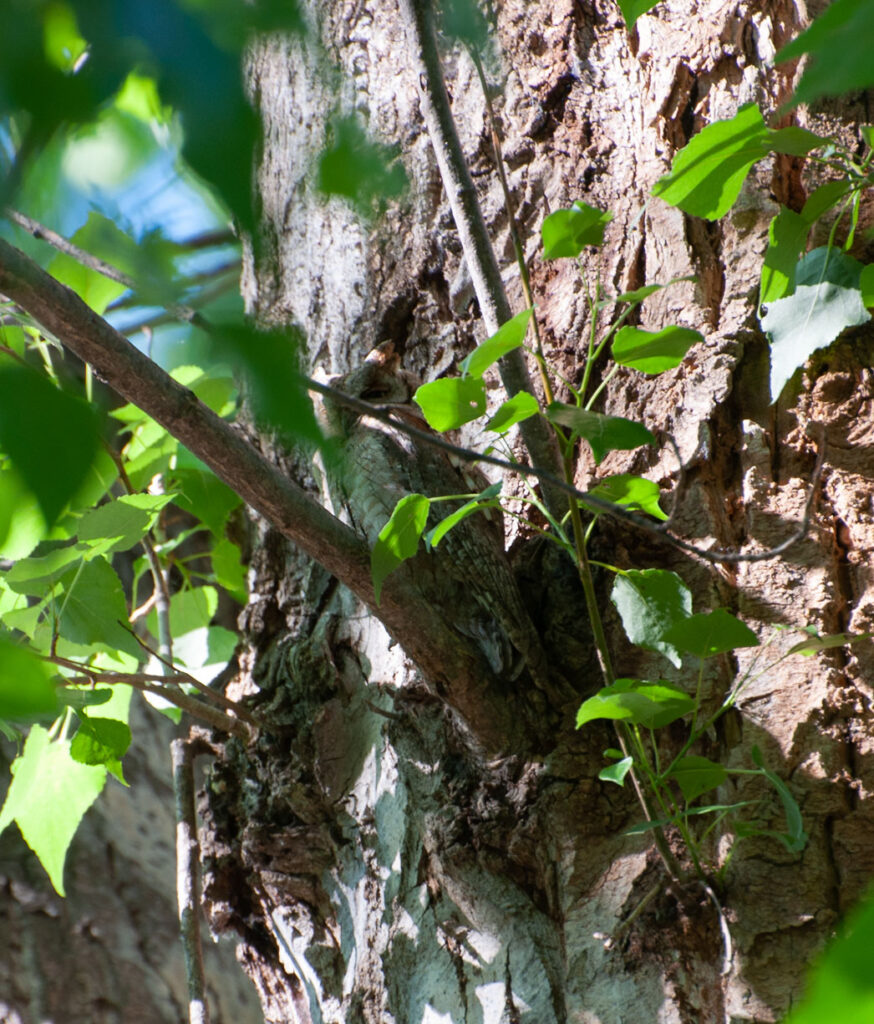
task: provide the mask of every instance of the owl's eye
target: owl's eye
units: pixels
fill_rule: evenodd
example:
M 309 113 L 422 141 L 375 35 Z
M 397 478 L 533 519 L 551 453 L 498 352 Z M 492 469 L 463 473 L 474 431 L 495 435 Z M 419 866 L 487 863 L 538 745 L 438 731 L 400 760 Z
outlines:
M 374 403 L 378 402 L 386 398 L 389 393 L 389 387 L 385 384 L 380 385 L 374 385 L 364 390 L 361 395 L 362 400 Z

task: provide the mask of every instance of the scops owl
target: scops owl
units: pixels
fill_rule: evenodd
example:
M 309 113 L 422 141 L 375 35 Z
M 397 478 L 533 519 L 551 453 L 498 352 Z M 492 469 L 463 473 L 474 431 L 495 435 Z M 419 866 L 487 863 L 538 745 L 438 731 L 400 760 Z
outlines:
M 490 522 L 484 513 L 475 513 L 454 526 L 434 550 L 419 555 L 413 567 L 417 587 L 457 631 L 475 640 L 496 675 L 513 678 L 527 665 L 536 684 L 547 687 L 545 655 L 504 552 L 503 528 L 495 509 Z M 400 429 L 342 406 L 328 397 L 324 401 L 328 429 L 340 451 L 337 468 L 331 475 L 333 498 L 345 505 L 354 528 L 372 547 L 399 500 L 414 492 L 430 496 L 479 493 L 490 483 L 476 467 L 450 458 L 446 452 L 407 435 Z M 335 390 L 391 410 L 423 431 L 429 429 L 411 398 L 419 382 L 414 375 L 400 369 L 398 356 L 377 348 L 356 370 L 329 382 Z M 464 502 L 432 504 L 428 529 Z

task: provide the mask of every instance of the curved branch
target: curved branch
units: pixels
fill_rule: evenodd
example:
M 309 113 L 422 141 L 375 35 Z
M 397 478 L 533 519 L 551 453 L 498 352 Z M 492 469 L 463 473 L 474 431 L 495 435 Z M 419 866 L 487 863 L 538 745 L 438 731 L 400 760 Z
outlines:
M 405 566 L 388 576 L 379 604 L 375 600 L 370 571 L 370 553 L 365 543 L 250 445 L 232 425 L 223 420 L 140 351 L 82 301 L 74 292 L 54 279 L 16 248 L 0 239 L 0 291 L 25 310 L 50 333 L 93 368 L 98 378 L 161 424 L 277 530 L 344 583 L 386 626 L 437 692 L 460 713 L 479 741 L 492 750 L 530 742 L 530 734 L 496 679 L 491 679 L 475 646 L 450 627 L 424 599 Z

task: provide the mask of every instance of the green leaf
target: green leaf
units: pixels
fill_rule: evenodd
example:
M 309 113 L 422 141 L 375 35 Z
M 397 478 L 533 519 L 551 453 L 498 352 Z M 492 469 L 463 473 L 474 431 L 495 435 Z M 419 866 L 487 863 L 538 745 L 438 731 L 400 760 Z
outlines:
M 751 167 L 769 151 L 769 133 L 756 104 L 743 104 L 733 119 L 714 122 L 695 135 L 686 146 L 675 155 L 670 173 L 659 179 L 651 193 L 690 214 L 713 220 L 721 218 L 733 204 Z
M 633 758 L 628 756 L 613 764 L 605 767 L 599 771 L 598 778 L 603 781 L 610 781 L 620 786 L 624 785 L 625 778 L 633 765 Z
M 769 149 L 777 153 L 801 157 L 813 150 L 829 143 L 829 140 L 797 125 L 791 125 L 785 128 L 768 130 Z
M 765 254 L 761 276 L 759 304 L 767 303 L 792 293 L 795 289 L 796 265 L 806 242 L 810 227 L 809 221 L 802 216 L 782 206 L 780 212 L 771 222 L 769 228 L 769 244 Z
M 842 923 L 836 936 L 818 958 L 810 972 L 801 1002 L 785 1020 L 784 1024 L 821 1024 L 828 1021 L 838 1021 L 842 1024 L 867 1024 L 874 1019 L 874 976 L 871 969 L 871 951 L 874 947 L 874 898 L 869 890 L 867 897 Z
M 630 836 L 642 834 L 660 828 L 662 828 L 671 823 L 670 819 L 666 818 L 662 818 L 638 823 L 623 831 L 623 836 Z
M 657 484 L 644 478 L 629 474 L 619 474 L 604 478 L 593 488 L 588 493 L 609 502 L 626 507 L 630 510 L 641 510 L 660 520 L 667 521 L 668 517 L 659 506 L 660 489 Z M 597 515 L 601 510 L 592 505 L 592 509 Z
M 473 377 L 445 378 L 420 386 L 413 397 L 421 409 L 429 425 L 438 432 L 454 429 L 483 415 L 486 409 L 486 397 L 484 384 L 480 378 Z
M 386 577 L 405 560 L 415 555 L 427 521 L 431 501 L 422 494 L 412 494 L 405 497 L 398 502 L 389 520 L 381 530 L 371 555 L 371 570 L 376 600 L 379 604 L 382 586 Z
M 110 688 L 90 689 L 75 687 L 65 687 L 60 690 L 58 695 L 61 702 L 78 712 L 87 707 L 104 705 L 112 699 L 114 691 Z
M 702 794 L 723 784 L 728 776 L 725 767 L 721 764 L 700 756 L 689 755 L 681 758 L 674 764 L 669 776 L 677 781 L 687 802 L 691 802 Z
M 527 391 L 520 391 L 503 403 L 485 425 L 487 429 L 503 434 L 516 424 L 538 413 L 539 405 L 535 397 Z
M 612 213 L 599 210 L 577 199 L 570 209 L 559 210 L 547 216 L 542 225 L 541 232 L 544 250 L 542 257 L 546 260 L 564 257 L 577 257 L 586 246 L 600 246 L 603 242 L 606 225 L 614 218 Z
M 694 710 L 695 701 L 681 690 L 666 682 L 652 682 L 629 679 L 618 679 L 612 685 L 603 688 L 594 696 L 583 702 L 577 713 L 576 724 L 577 728 L 590 721 L 598 719 L 623 720 L 652 729 L 660 728 Z
M 194 630 L 208 626 L 215 614 L 218 606 L 218 594 L 216 588 L 209 586 L 202 586 L 181 591 L 171 596 L 169 609 L 170 631 L 174 638 L 178 638 Z M 157 615 L 153 609 L 146 619 L 148 629 L 154 636 L 158 636 Z
M 173 499 L 173 495 L 133 494 L 111 500 L 103 505 L 87 512 L 81 518 L 77 532 L 79 540 L 88 544 L 91 549 L 91 555 L 127 550 L 139 542 L 154 525 L 161 509 Z
M 807 657 L 824 650 L 851 645 L 874 637 L 874 632 L 867 632 L 859 634 L 848 634 L 844 633 L 826 636 L 813 635 L 798 643 L 788 650 L 787 654 L 800 654 Z
M 874 35 L 874 8 L 868 0 L 835 0 L 816 19 L 807 30 L 780 51 L 776 58 L 777 62 L 795 59 L 805 53 L 811 55 L 795 91 L 790 104 L 810 103 L 824 95 L 836 96 L 865 88 L 874 83 L 874 65 L 871 61 L 870 42 Z
M 21 366 L 5 366 L 0 369 L 0 448 L 8 455 L 23 481 L 35 495 L 48 525 L 52 525 L 84 481 L 97 453 L 98 437 L 94 416 L 86 403 L 60 390 L 37 372 Z
M 63 872 L 67 851 L 74 834 L 84 814 L 102 790 L 107 779 L 104 767 L 79 764 L 70 757 L 70 741 L 49 741 L 49 732 L 35 724 L 31 729 L 22 753 L 11 765 L 12 778 L 0 816 L 0 832 L 15 820 L 23 838 L 40 860 L 57 892 L 64 896 Z
M 48 265 L 48 270 L 54 278 L 72 290 L 99 315 L 103 315 L 109 305 L 127 291 L 125 286 L 86 266 L 82 263 L 63 253 L 58 253 Z M 74 234 L 73 240 L 79 242 Z
M 874 307 L 874 264 L 869 264 L 862 269 L 860 276 L 859 286 L 861 291 L 863 304 L 868 308 Z
M 213 571 L 217 584 L 224 589 L 236 600 L 245 605 L 248 592 L 246 570 L 241 561 L 240 547 L 225 537 L 215 542 L 210 553 Z
M 48 664 L 27 649 L 0 635 L 0 719 L 29 719 L 35 716 L 57 714 L 58 700 L 52 672 Z
M 755 633 L 741 621 L 724 609 L 720 608 L 709 613 L 692 615 L 675 623 L 663 633 L 662 639 L 684 652 L 690 653 L 704 659 L 739 648 L 759 646 L 759 641 Z
M 173 497 L 174 503 L 189 512 L 206 525 L 216 537 L 221 537 L 230 512 L 242 503 L 238 495 L 222 481 L 207 467 L 185 450 L 180 450 L 177 466 L 167 474 L 167 483 L 176 492 Z M 193 464 L 185 465 L 186 461 Z
M 128 624 L 128 614 L 121 582 L 109 563 L 103 557 L 98 557 L 66 575 L 63 579 L 65 590 L 58 622 L 58 631 L 60 636 L 75 643 L 97 647 L 103 650 L 121 650 L 139 659 L 142 652 L 136 640 L 124 626 Z
M 80 562 L 83 552 L 70 545 L 57 548 L 46 555 L 21 559 L 5 573 L 5 582 L 12 591 L 34 597 L 43 597 L 53 584 L 69 571 L 71 564 Z
M 502 485 L 500 482 L 488 487 L 473 499 L 451 513 L 442 520 L 431 530 L 425 535 L 425 542 L 428 547 L 436 547 L 444 536 L 459 522 L 468 516 L 482 509 L 489 508 L 500 508 L 500 502 L 495 500 L 500 493 Z
M 676 367 L 680 364 L 691 346 L 703 340 L 702 335 L 696 331 L 676 326 L 669 326 L 658 332 L 651 332 L 632 327 L 624 327 L 617 333 L 612 346 L 612 355 L 617 364 L 629 367 L 650 375 L 655 375 Z
M 643 14 L 652 9 L 659 0 L 617 0 L 628 30 L 633 29 L 637 19 Z
M 376 143 L 369 138 L 355 115 L 334 119 L 331 125 L 331 140 L 319 159 L 317 182 L 318 188 L 327 195 L 337 195 L 349 199 L 362 213 L 369 213 L 374 201 L 382 202 L 401 195 L 407 185 L 407 177 L 395 148 Z
M 850 289 L 859 287 L 863 265 L 857 260 L 835 247 L 823 246 L 814 249 L 804 255 L 797 265 L 796 272 L 796 285 L 817 285 L 826 282 Z
M 692 608 L 692 594 L 679 576 L 667 570 L 650 569 L 646 570 L 629 570 L 617 576 L 610 597 L 619 614 L 629 640 L 635 645 L 662 653 L 677 667 L 682 663 L 677 648 L 663 639 L 664 633 L 673 625 L 689 616 Z
M 589 442 L 596 463 L 600 463 L 606 453 L 612 450 L 630 450 L 645 444 L 655 444 L 655 439 L 651 432 L 642 424 L 620 417 L 609 416 L 559 402 L 551 402 L 544 413 L 550 421 L 569 428 Z
M 502 325 L 495 334 L 488 338 L 459 363 L 459 367 L 465 376 L 480 377 L 492 365 L 509 352 L 522 346 L 533 311 L 527 308 Z
M 205 626 L 189 631 L 174 640 L 174 660 L 184 666 L 187 672 L 208 685 L 212 680 L 226 665 L 233 653 L 237 643 L 237 635 L 221 626 Z
M 761 317 L 762 328 L 771 335 L 770 393 L 773 402 L 777 399 L 788 381 L 815 351 L 830 344 L 847 328 L 865 323 L 871 319 L 858 288 L 846 288 L 827 282 L 817 285 L 798 285 L 793 295 L 769 303 L 765 315 Z
M 477 52 L 481 52 L 489 41 L 488 23 L 475 0 L 443 0 L 439 7 L 441 29 L 444 36 L 462 41 L 465 45 Z
M 89 765 L 103 765 L 125 784 L 120 762 L 131 743 L 131 730 L 126 723 L 114 719 L 94 717 L 81 717 L 78 729 L 70 744 L 70 757 L 79 763 Z
M 259 331 L 232 324 L 216 325 L 215 335 L 211 335 L 210 342 L 218 363 L 233 370 L 234 374 L 245 381 L 248 401 L 259 424 L 267 425 L 289 440 L 320 445 L 322 436 L 316 420 L 311 399 L 299 370 L 301 337 L 291 329 L 284 331 Z
M 4 467 L 0 456 L 0 557 L 13 560 L 28 556 L 48 533 L 48 527 L 35 494 L 26 486 L 17 470 L 8 461 Z
M 803 828 L 803 823 L 800 808 L 785 783 L 776 774 L 765 767 L 763 758 L 759 748 L 755 745 L 751 751 L 752 760 L 767 778 L 777 791 L 783 805 L 787 829 L 787 834 L 779 836 L 790 852 L 800 852 L 807 843 L 808 837 Z
M 827 182 L 817 188 L 809 195 L 800 215 L 810 224 L 816 221 L 826 212 L 837 204 L 850 190 L 852 185 L 846 178 Z

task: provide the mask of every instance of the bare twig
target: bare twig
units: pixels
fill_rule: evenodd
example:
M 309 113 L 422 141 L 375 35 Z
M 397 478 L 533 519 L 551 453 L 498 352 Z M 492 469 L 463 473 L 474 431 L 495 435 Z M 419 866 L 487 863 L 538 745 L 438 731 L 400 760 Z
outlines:
M 132 635 L 147 653 L 163 664 L 170 671 L 170 675 L 165 677 L 177 683 L 183 683 L 191 685 L 211 700 L 232 713 L 255 728 L 264 728 L 264 724 L 256 718 L 242 706 L 226 697 L 223 693 L 186 672 L 182 671 L 161 653 L 154 650 L 140 637 L 131 630 Z
M 139 286 L 135 279 L 107 262 L 95 256 L 41 223 L 17 211 L 7 208 L 5 215 L 12 221 L 35 238 L 46 242 L 58 251 L 70 257 L 86 267 L 93 270 L 136 293 Z M 187 305 L 171 303 L 165 307 L 173 319 L 197 326 L 204 330 L 209 330 L 209 325 L 196 310 Z
M 206 996 L 200 917 L 201 907 L 200 857 L 197 829 L 193 761 L 194 754 L 191 741 L 177 738 L 171 742 L 176 819 L 177 892 L 180 928 L 188 985 L 189 1009 L 189 1024 L 209 1024 L 209 1011 Z

